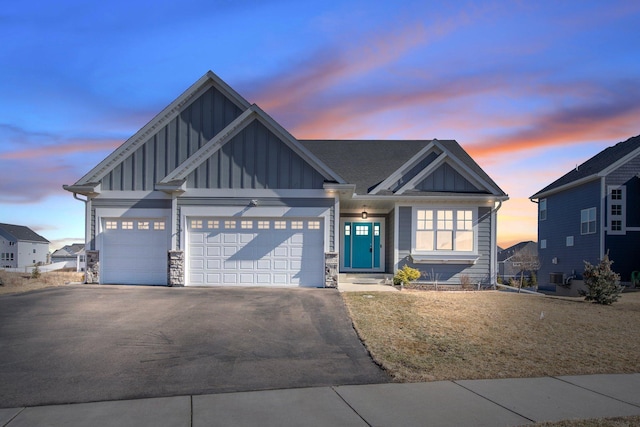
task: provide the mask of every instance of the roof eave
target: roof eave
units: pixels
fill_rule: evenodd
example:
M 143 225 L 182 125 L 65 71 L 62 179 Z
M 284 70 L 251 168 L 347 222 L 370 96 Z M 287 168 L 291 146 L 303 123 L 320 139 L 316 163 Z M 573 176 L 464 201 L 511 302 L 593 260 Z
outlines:
M 530 200 L 539 199 L 547 197 L 554 194 L 574 188 L 584 184 L 601 178 L 602 174 L 596 173 L 568 183 L 545 191 L 541 191 L 529 197 Z

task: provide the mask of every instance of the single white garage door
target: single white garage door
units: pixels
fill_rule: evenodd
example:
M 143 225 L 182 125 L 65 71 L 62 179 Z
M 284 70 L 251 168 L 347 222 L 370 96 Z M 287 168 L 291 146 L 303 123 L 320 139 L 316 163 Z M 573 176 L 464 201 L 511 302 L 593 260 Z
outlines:
M 324 279 L 324 236 L 321 218 L 276 219 L 262 218 L 189 218 L 187 222 L 188 230 L 188 261 L 187 270 L 188 284 L 201 286 L 212 285 L 294 286 L 322 286 Z
M 132 284 L 167 285 L 167 267 L 168 249 L 166 225 L 164 220 L 154 219 L 117 219 L 103 219 L 102 248 L 100 252 L 101 272 L 101 283 L 116 284 Z

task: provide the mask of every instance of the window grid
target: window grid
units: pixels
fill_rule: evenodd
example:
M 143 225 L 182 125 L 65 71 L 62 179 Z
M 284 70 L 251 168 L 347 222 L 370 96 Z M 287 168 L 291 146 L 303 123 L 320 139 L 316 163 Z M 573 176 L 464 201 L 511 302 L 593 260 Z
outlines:
M 241 228 L 244 229 L 249 229 L 253 228 L 253 221 L 247 220 L 242 220 L 241 223 Z
M 219 227 L 219 221 L 217 220 L 208 220 L 207 223 L 207 228 L 212 229 L 218 229 Z
M 369 235 L 369 227 L 365 225 L 356 225 L 355 228 L 355 234 L 358 235 L 364 236 Z
M 345 225 L 345 236 L 350 236 L 351 232 L 351 226 L 349 225 Z
M 106 221 L 105 224 L 105 228 L 108 230 L 113 230 L 118 228 L 118 222 L 116 221 Z
M 133 228 L 133 221 L 122 221 L 122 229 L 125 230 L 132 230 Z
M 165 222 L 163 221 L 154 221 L 154 230 L 164 230 L 165 228 Z
M 622 221 L 620 220 L 612 220 L 611 223 L 611 230 L 614 231 L 621 231 L 622 229 Z
M 274 229 L 287 229 L 286 221 L 274 221 Z
M 621 216 L 622 214 L 622 206 L 619 204 L 612 204 L 611 207 L 611 215 L 614 216 Z
M 266 221 L 262 220 L 264 221 L 258 221 L 258 229 L 269 229 L 270 227 L 270 221 Z
M 291 221 L 291 229 L 303 229 L 303 221 Z
M 452 251 L 469 252 L 473 251 L 474 245 L 473 220 L 473 210 L 467 210 L 441 209 L 439 210 L 420 209 L 416 211 L 416 222 L 415 245 L 416 250 L 425 251 Z
M 137 226 L 138 229 L 141 230 L 148 230 L 150 229 L 150 225 L 148 221 L 138 221 Z
M 202 229 L 203 227 L 203 221 L 201 220 L 191 220 L 191 228 L 194 229 Z
M 225 229 L 235 229 L 236 227 L 236 221 L 232 220 L 226 220 L 224 224 Z
M 320 221 L 308 221 L 308 229 L 315 230 L 319 230 L 320 228 Z

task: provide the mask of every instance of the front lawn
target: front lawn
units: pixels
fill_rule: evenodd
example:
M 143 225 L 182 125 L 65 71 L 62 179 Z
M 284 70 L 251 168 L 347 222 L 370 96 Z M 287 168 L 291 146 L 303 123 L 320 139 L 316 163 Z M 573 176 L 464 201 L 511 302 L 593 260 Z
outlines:
M 342 293 L 359 335 L 376 361 L 387 370 L 397 381 L 406 382 L 449 380 L 640 372 L 640 293 L 624 293 L 619 301 L 610 306 L 597 305 L 576 299 L 563 299 L 493 291 L 475 292 L 445 292 L 404 291 L 396 293 Z

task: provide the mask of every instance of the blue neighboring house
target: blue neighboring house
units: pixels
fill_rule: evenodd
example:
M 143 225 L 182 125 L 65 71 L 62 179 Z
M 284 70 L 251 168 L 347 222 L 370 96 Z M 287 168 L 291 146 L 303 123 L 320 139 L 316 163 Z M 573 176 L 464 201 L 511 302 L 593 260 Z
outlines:
M 614 261 L 613 270 L 620 274 L 622 283 L 631 284 L 633 271 L 640 271 L 640 253 L 636 250 L 640 245 L 640 134 L 604 150 L 530 197 L 532 201 L 538 204 L 538 242 L 540 265 L 538 280 L 540 288 L 553 288 L 557 285 L 569 286 L 572 280 L 581 280 L 585 261 L 596 263 L 608 253 L 610 259 Z

